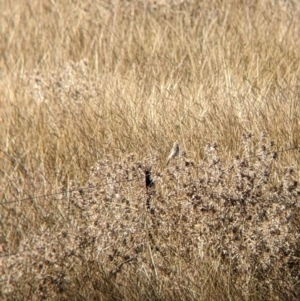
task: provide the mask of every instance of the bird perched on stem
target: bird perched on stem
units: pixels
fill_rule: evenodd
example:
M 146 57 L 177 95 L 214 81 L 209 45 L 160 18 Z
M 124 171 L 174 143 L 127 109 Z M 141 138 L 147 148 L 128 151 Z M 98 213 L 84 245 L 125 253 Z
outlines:
M 175 157 L 179 155 L 179 144 L 176 142 L 174 142 L 173 146 L 169 155 L 167 159 L 166 165 L 168 165 L 170 160 Z

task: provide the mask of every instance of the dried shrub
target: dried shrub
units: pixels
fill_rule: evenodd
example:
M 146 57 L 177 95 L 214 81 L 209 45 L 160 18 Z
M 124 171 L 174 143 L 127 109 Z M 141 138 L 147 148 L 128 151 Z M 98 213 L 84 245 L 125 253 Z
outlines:
M 253 292 L 273 298 L 296 300 L 299 296 L 299 222 L 299 190 L 291 167 L 278 170 L 276 153 L 273 144 L 262 137 L 258 143 L 258 150 L 255 155 L 251 154 L 253 138 L 248 134 L 243 137 L 245 156 L 225 163 L 218 157 L 218 144 L 207 145 L 206 159 L 199 164 L 192 162 L 183 154 L 166 169 L 159 171 L 156 158 L 150 157 L 140 162 L 132 155 L 118 162 L 107 156 L 93 166 L 84 189 L 73 183 L 70 187 L 71 193 L 68 199 L 61 198 L 65 218 L 54 226 L 33 231 L 26 239 L 21 240 L 17 255 L 11 256 L 5 262 L 5 269 L 8 282 L 4 293 L 11 296 L 27 293 L 45 299 L 68 298 L 68 292 L 79 294 L 88 293 L 96 298 L 115 287 L 112 292 L 129 298 L 132 287 L 139 287 L 141 296 L 147 285 L 158 295 L 159 287 L 169 287 L 168 295 L 160 295 L 167 300 L 175 296 L 185 299 L 190 299 L 194 290 L 200 298 L 205 299 L 205 279 L 217 273 L 238 288 L 242 299 L 250 300 Z M 151 175 L 154 185 L 145 187 L 145 174 Z

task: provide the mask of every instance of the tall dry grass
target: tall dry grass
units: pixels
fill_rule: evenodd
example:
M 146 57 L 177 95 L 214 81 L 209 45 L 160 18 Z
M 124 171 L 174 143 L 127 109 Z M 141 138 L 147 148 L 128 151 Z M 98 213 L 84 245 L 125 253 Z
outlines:
M 297 185 L 299 174 L 299 93 L 300 5 L 298 1 L 130 1 L 5 1 L 1 2 L 0 33 L 0 82 L 1 234 L 0 238 L 1 262 L 1 295 L 2 299 L 123 300 L 299 300 L 299 191 Z M 175 139 L 186 154 L 170 163 L 168 170 L 164 166 L 166 157 Z M 154 178 L 155 186 L 148 190 L 143 186 L 147 172 Z

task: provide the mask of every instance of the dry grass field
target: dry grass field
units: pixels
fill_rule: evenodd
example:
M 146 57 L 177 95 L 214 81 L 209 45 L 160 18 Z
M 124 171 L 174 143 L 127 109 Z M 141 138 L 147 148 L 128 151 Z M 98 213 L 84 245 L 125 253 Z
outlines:
M 164 301 L 179 300 L 241 300 L 246 301 L 269 300 L 300 300 L 300 188 L 298 184 L 300 173 L 300 2 L 296 0 L 250 0 L 156 1 L 2 0 L 0 7 L 0 300 L 134 300 Z M 166 159 L 174 141 L 178 141 L 181 153 L 166 166 Z

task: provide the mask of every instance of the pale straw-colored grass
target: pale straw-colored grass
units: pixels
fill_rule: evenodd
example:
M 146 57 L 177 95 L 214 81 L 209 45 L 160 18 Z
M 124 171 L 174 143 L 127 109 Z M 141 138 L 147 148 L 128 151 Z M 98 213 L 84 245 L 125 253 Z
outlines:
M 298 275 L 299 256 L 298 233 L 299 122 L 300 37 L 299 32 L 300 5 L 298 1 L 110 1 L 5 1 L 1 3 L 0 28 L 0 156 L 1 164 L 0 183 L 1 203 L 12 202 L 1 206 L 1 228 L 0 245 L 4 254 L 17 253 L 2 258 L 0 264 L 6 266 L 1 284 L 1 297 L 8 299 L 47 299 L 159 300 L 291 300 L 299 298 Z M 185 154 L 173 159 L 166 170 L 165 162 L 174 141 L 178 141 Z M 145 191 L 144 176 L 149 171 L 155 182 L 155 188 Z M 20 202 L 14 201 L 63 191 L 64 194 Z M 91 185 L 90 190 L 78 189 Z

